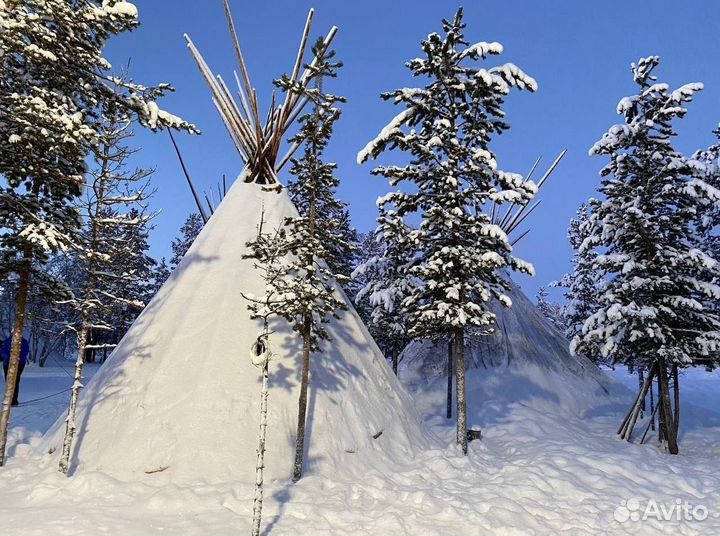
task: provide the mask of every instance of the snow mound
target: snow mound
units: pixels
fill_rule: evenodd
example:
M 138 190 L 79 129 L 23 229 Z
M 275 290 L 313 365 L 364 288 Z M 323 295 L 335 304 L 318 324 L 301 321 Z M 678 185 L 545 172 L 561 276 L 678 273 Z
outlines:
M 262 295 L 265 286 L 251 259 L 245 259 L 246 243 L 255 238 L 262 213 L 266 233 L 282 224 L 285 218 L 298 214 L 284 190 L 274 191 L 238 180 L 170 278 L 141 314 L 104 365 L 82 392 L 76 420 L 78 428 L 72 459 L 73 472 L 99 471 L 116 479 L 154 483 L 254 482 L 259 418 L 260 371 L 251 364 L 250 349 L 261 329 L 260 321 L 250 320 L 244 295 Z M 352 306 L 327 326 L 332 342 L 322 343 L 323 352 L 311 356 L 305 475 L 363 474 L 369 468 L 381 468 L 426 446 L 429 442 L 412 402 L 397 381 Z M 301 357 L 300 346 L 289 325 L 279 322 L 271 327 L 270 348 L 277 356 L 271 363 L 265 481 L 290 478 L 294 451 Z M 58 457 L 65 424 L 63 415 L 47 433 L 41 446 L 50 456 Z
M 466 369 L 496 369 L 500 368 L 519 369 L 530 367 L 536 372 L 553 373 L 562 377 L 583 378 L 606 393 L 613 388 L 613 382 L 585 357 L 570 355 L 568 341 L 544 319 L 532 302 L 528 299 L 517 285 L 511 282 L 512 289 L 506 294 L 511 298 L 512 307 L 508 308 L 496 303 L 492 308 L 496 316 L 497 327 L 492 334 L 467 337 L 465 348 Z M 399 373 L 403 383 L 413 386 L 430 382 L 438 378 L 447 377 L 447 342 L 435 343 L 429 341 L 416 340 L 409 343 L 400 357 Z

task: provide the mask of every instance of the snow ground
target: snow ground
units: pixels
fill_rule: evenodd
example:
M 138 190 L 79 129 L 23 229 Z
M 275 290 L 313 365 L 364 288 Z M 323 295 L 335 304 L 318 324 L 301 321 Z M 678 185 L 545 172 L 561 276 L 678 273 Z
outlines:
M 471 443 L 469 457 L 463 458 L 451 445 L 455 426 L 444 418 L 445 397 L 443 381 L 416 388 L 413 397 L 437 441 L 388 475 L 370 469 L 362 479 L 326 478 L 310 474 L 294 485 L 279 480 L 268 484 L 263 522 L 265 534 L 442 535 L 653 535 L 657 534 L 720 535 L 720 476 L 717 470 L 720 454 L 719 374 L 694 371 L 683 377 L 682 453 L 675 458 L 663 453 L 653 444 L 633 445 L 615 439 L 615 431 L 632 395 L 618 386 L 611 396 L 601 396 L 593 384 L 530 367 L 519 369 L 473 370 L 468 379 L 471 407 L 470 424 L 483 427 L 483 440 Z M 186 487 L 122 482 L 97 472 L 78 473 L 68 480 L 57 473 L 55 465 L 33 448 L 67 403 L 67 393 L 16 408 L 12 417 L 10 457 L 0 474 L 0 534 L 17 535 L 249 534 L 252 487 L 235 483 Z M 673 506 L 677 498 L 707 508 L 709 515 L 704 521 L 614 520 L 615 509 L 631 498 Z M 57 367 L 26 369 L 20 401 L 38 398 L 69 388 L 72 379 Z M 609 372 L 619 382 L 635 389 L 637 380 L 621 369 Z

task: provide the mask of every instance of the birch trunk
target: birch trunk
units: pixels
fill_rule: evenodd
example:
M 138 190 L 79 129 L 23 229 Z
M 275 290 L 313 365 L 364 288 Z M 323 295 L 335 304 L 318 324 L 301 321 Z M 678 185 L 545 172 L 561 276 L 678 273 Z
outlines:
M 252 536 L 260 536 L 261 530 L 261 520 L 264 492 L 263 488 L 264 478 L 264 458 L 266 437 L 268 405 L 268 391 L 269 363 L 267 360 L 262 369 L 262 383 L 260 403 L 260 423 L 259 440 L 257 452 L 255 493 L 253 507 L 253 521 Z
M 303 359 L 299 400 L 298 416 L 295 457 L 292 478 L 293 482 L 297 482 L 302 476 L 304 453 L 305 427 L 306 423 L 307 403 L 307 397 L 309 378 L 309 368 L 311 325 L 311 318 L 308 316 L 305 317 L 302 336 L 303 342 Z
M 644 378 L 643 369 L 640 367 L 638 367 L 638 376 L 639 388 L 642 390 L 644 383 Z M 640 418 L 643 418 L 646 410 L 646 400 L 644 396 L 641 403 Z
M 89 209 L 89 215 L 91 222 L 91 233 L 90 237 L 86 287 L 84 291 L 84 303 L 81 303 L 81 314 L 82 320 L 80 330 L 77 337 L 78 347 L 75 365 L 74 380 L 71 391 L 71 395 L 66 422 L 66 426 L 61 457 L 58 468 L 61 473 L 67 475 L 69 470 L 73 439 L 76 431 L 75 416 L 80 392 L 83 386 L 82 381 L 83 368 L 87 354 L 88 339 L 91 333 L 93 319 L 90 314 L 94 294 L 96 279 L 94 274 L 97 267 L 95 257 L 99 248 L 100 225 L 99 221 L 101 212 L 104 205 L 106 190 L 106 178 L 110 172 L 110 147 L 107 144 L 103 146 L 101 176 L 93 186 L 96 197 L 95 205 Z
M 446 414 L 446 418 L 451 420 L 452 416 L 452 391 L 453 381 L 452 383 L 453 368 L 452 364 L 453 360 L 453 351 L 452 342 L 450 339 L 448 343 L 447 376 L 448 377 L 447 384 L 447 393 Z
M 27 244 L 24 248 L 24 262 L 19 274 L 19 284 L 16 299 L 16 306 L 15 319 L 12 330 L 11 349 L 2 408 L 0 415 L 0 466 L 4 465 L 5 454 L 7 443 L 7 437 L 11 408 L 19 366 L 23 332 L 25 321 L 33 254 L 31 246 Z
M 68 475 L 73 440 L 76 430 L 75 416 L 80 391 L 83 387 L 82 382 L 82 373 L 85 360 L 86 343 L 90 325 L 88 314 L 84 311 L 81 329 L 78 335 L 78 351 L 75 366 L 74 380 L 71 392 L 70 403 L 66 420 L 66 426 L 61 457 L 58 469 L 63 474 Z
M 456 378 L 457 419 L 457 443 L 461 448 L 464 455 L 466 455 L 468 450 L 467 427 L 465 376 L 464 351 L 464 332 L 463 328 L 455 328 L 455 356 Z

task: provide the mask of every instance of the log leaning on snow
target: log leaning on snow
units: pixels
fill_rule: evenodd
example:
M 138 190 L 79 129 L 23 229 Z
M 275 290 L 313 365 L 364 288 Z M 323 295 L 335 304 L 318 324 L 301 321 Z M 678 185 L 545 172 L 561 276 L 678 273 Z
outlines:
M 640 391 L 630 412 L 623 423 L 623 424 L 618 432 L 623 440 L 630 441 L 632 436 L 632 433 L 642 408 L 646 396 L 656 371 L 657 366 L 653 366 L 648 373 L 648 375 L 644 382 Z

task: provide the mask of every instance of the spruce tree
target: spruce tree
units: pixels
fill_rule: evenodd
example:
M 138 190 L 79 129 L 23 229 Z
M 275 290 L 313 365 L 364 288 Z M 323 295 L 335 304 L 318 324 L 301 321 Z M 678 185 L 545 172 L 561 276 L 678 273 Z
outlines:
M 699 185 L 704 183 L 708 198 L 713 199 L 720 197 L 720 126 L 712 132 L 716 138 L 716 142 L 705 150 L 699 151 L 692 157 L 702 165 L 695 167 L 695 176 L 701 179 Z M 720 226 L 720 210 L 716 203 L 708 202 L 699 208 L 697 218 L 698 242 L 704 244 L 712 252 L 715 259 L 720 259 L 720 234 L 717 230 Z M 717 300 L 714 305 L 718 306 Z
M 157 293 L 170 276 L 172 272 L 172 270 L 168 263 L 166 258 L 162 257 L 157 263 L 154 272 L 153 270 L 152 285 L 152 289 L 151 291 L 153 296 Z
M 71 247 L 73 234 L 81 223 L 73 201 L 80 195 L 85 171 L 85 157 L 97 144 L 97 124 L 101 122 L 100 108 L 111 104 L 130 111 L 141 124 L 155 130 L 166 127 L 194 130 L 192 126 L 160 109 L 155 101 L 171 88 L 166 85 L 150 88 L 112 77 L 110 64 L 102 55 L 103 46 L 113 36 L 138 27 L 137 10 L 130 2 L 108 0 L 98 4 L 94 2 L 69 2 L 65 0 L 0 0 L 0 51 L 0 162 L 0 174 L 6 181 L 0 188 L 0 225 L 5 231 L 0 239 L 1 263 L 4 271 L 18 274 L 18 285 L 10 364 L 0 420 L 0 464 L 3 463 L 14 382 L 17 372 L 27 304 L 32 279 L 50 254 Z
M 293 189 L 295 193 L 293 200 L 298 208 L 299 216 L 286 219 L 281 229 L 269 234 L 260 233 L 259 237 L 248 245 L 251 251 L 250 256 L 263 265 L 272 267 L 275 272 L 266 275 L 267 292 L 278 297 L 270 303 L 249 296 L 251 310 L 258 316 L 267 317 L 267 308 L 271 307 L 272 313 L 286 319 L 302 339 L 302 363 L 295 456 L 292 479 L 296 481 L 302 477 L 310 359 L 312 353 L 321 351 L 320 342 L 329 338 L 325 324 L 346 306 L 335 286 L 346 284 L 350 278 L 332 271 L 330 267 L 338 264 L 337 251 L 350 251 L 351 247 L 337 232 L 340 222 L 327 216 L 345 208 L 335 197 L 335 190 L 340 182 L 335 175 L 336 164 L 323 162 L 323 154 L 330 140 L 334 124 L 341 115 L 337 103 L 344 102 L 344 98 L 323 92 L 322 80 L 335 77 L 340 64 L 334 60 L 334 54 L 320 40 L 312 47 L 316 61 L 309 67 L 315 87 L 298 88 L 286 76 L 276 83 L 284 91 L 301 91 L 312 105 L 311 110 L 299 118 L 300 127 L 298 133 L 290 139 L 290 143 L 299 143 L 302 147 L 302 155 L 292 160 Z M 269 263 L 271 258 L 286 258 L 285 263 Z
M 330 204 L 319 204 L 316 208 L 315 216 L 319 219 L 329 222 L 333 222 L 333 240 L 326 245 L 328 252 L 327 263 L 331 271 L 342 276 L 340 283 L 342 289 L 349 296 L 353 295 L 354 290 L 351 275 L 358 262 L 357 258 L 359 251 L 360 234 L 352 225 L 347 203 L 334 198 Z M 287 186 L 288 192 L 299 213 L 303 217 L 309 217 L 308 192 L 303 190 L 301 182 L 296 179 L 290 179 Z
M 562 311 L 564 334 L 570 342 L 581 332 L 585 321 L 597 308 L 597 297 L 602 289 L 602 278 L 593 266 L 594 261 L 598 252 L 582 247 L 591 230 L 589 223 L 590 213 L 588 204 L 584 203 L 578 209 L 576 217 L 571 220 L 567 236 L 573 251 L 572 265 L 573 271 L 552 286 L 566 288 L 564 295 L 567 302 Z M 600 357 L 596 355 L 586 356 L 596 363 L 600 361 Z
M 450 21 L 443 20 L 443 35 L 432 33 L 421 44 L 423 55 L 406 63 L 414 77 L 428 80 L 426 86 L 400 89 L 381 95 L 404 108 L 358 155 L 358 163 L 396 148 L 409 156 L 409 164 L 380 166 L 372 173 L 385 176 L 392 187 L 404 185 L 406 189 L 398 189 L 379 199 L 379 206 L 408 225 L 418 215 L 420 226 L 410 232 L 407 242 L 412 249 L 407 275 L 420 282 L 402 304 L 410 319 L 410 336 L 439 340 L 450 338 L 454 343 L 458 416 L 456 440 L 463 452 L 467 453 L 467 423 L 465 393 L 464 338 L 469 329 L 491 327 L 496 319 L 488 304 L 495 299 L 510 307 L 509 286 L 502 272 L 509 270 L 533 273 L 530 265 L 514 257 L 507 235 L 490 219 L 491 207 L 505 202 L 526 203 L 536 193 L 536 186 L 519 175 L 501 171 L 490 148 L 491 139 L 509 129 L 502 107 L 510 88 L 536 90 L 536 82 L 512 63 L 483 69 L 475 63 L 503 51 L 499 43 L 480 42 L 470 45 L 465 38 L 461 8 Z
M 170 260 L 170 271 L 174 270 L 190 248 L 204 226 L 202 218 L 199 213 L 193 213 L 189 215 L 180 229 L 180 236 L 172 241 L 171 247 L 173 255 Z
M 171 275 L 194 242 L 204 225 L 201 215 L 198 213 L 191 213 L 186 219 L 180 229 L 180 236 L 172 240 L 171 245 L 172 256 L 169 263 L 165 257 L 161 258 L 160 261 L 156 261 L 152 276 L 152 281 L 149 292 L 152 298 Z
M 549 290 L 547 286 L 543 286 L 538 291 L 536 295 L 536 302 L 537 308 L 541 315 L 547 320 L 550 325 L 561 333 L 564 333 L 565 329 L 562 307 L 560 304 L 549 301 Z
M 398 370 L 398 356 L 408 342 L 409 321 L 402 305 L 404 301 L 411 293 L 413 282 L 407 271 L 410 260 L 411 249 L 406 241 L 408 230 L 404 222 L 393 214 L 381 210 L 378 229 L 367 237 L 368 246 L 363 246 L 363 253 L 369 256 L 353 272 L 353 277 L 361 286 L 355 298 L 356 303 L 365 311 L 365 320 L 371 334 L 384 354 L 389 357 L 395 374 Z
M 672 91 L 667 84 L 657 82 L 653 72 L 659 63 L 659 57 L 651 56 L 631 65 L 633 78 L 638 87 L 638 94 L 620 100 L 617 110 L 625 122 L 612 127 L 590 150 L 590 155 L 608 155 L 611 162 L 601 170 L 602 181 L 599 190 L 603 197 L 591 203 L 590 236 L 584 241 L 581 251 L 592 250 L 597 252 L 591 267 L 604 276 L 604 287 L 598 298 L 596 311 L 587 318 L 581 334 L 575 337 L 572 346 L 576 352 L 601 355 L 648 371 L 645 384 L 658 377 L 661 431 L 671 454 L 677 454 L 679 369 L 698 364 L 720 348 L 720 318 L 702 304 L 709 299 L 720 300 L 720 288 L 717 284 L 720 266 L 704 245 L 696 240 L 696 216 L 700 207 L 720 204 L 705 182 L 694 176 L 702 164 L 684 156 L 673 147 L 674 130 L 672 123 L 686 114 L 685 106 L 702 87 L 699 83 L 686 84 Z M 644 387 L 620 432 L 628 440 L 638 416 L 648 387 Z M 675 409 L 670 406 L 669 375 L 674 377 Z

